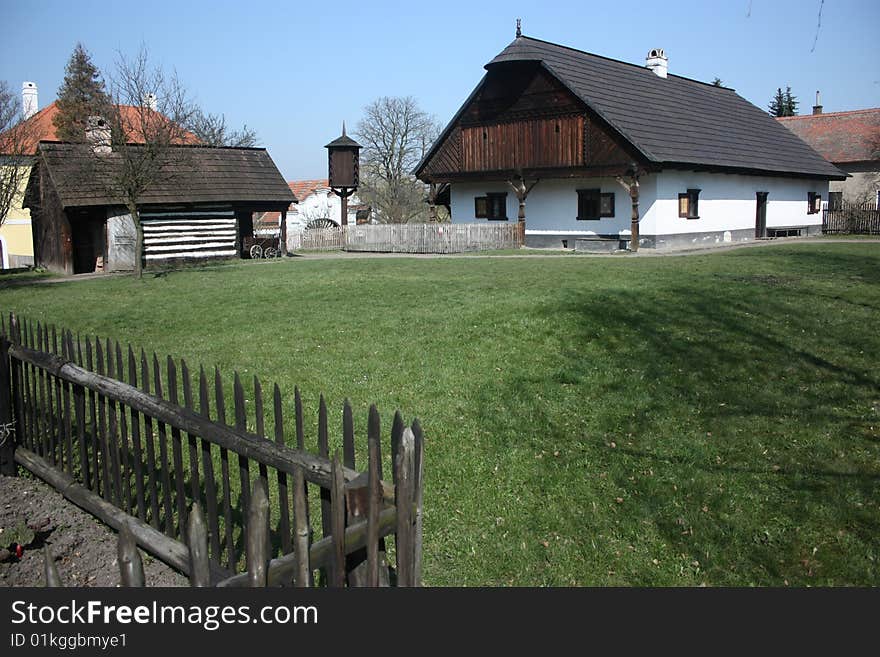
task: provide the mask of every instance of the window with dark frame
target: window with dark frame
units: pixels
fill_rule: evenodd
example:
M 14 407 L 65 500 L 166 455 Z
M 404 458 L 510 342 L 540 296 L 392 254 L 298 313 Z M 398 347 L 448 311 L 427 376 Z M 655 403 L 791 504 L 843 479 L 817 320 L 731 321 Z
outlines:
M 834 192 L 828 192 L 828 209 L 833 210 L 838 210 L 842 208 L 842 192 L 838 191 Z
M 808 205 L 808 209 L 807 214 L 815 214 L 821 212 L 821 195 L 814 192 L 808 192 L 807 197 Z
M 689 189 L 684 193 L 678 194 L 678 201 L 679 217 L 689 219 L 699 219 L 699 194 L 701 190 L 697 189 Z
M 506 211 L 506 193 L 487 193 L 485 196 L 475 197 L 475 218 L 482 218 L 490 220 L 507 221 L 508 219 Z
M 595 189 L 582 189 L 576 190 L 578 197 L 578 203 L 577 220 L 598 220 L 604 217 L 614 217 L 614 193 L 602 193 L 600 189 Z
M 475 197 L 475 218 L 488 218 L 488 201 L 487 197 L 483 196 L 481 197 Z

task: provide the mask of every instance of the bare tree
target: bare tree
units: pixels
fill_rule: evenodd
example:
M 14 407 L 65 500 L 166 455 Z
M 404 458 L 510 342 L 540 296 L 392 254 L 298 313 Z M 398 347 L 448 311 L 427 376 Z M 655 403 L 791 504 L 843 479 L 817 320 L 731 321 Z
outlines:
M 19 98 L 10 88 L 6 81 L 0 81 L 0 227 L 4 223 L 11 209 L 21 206 L 25 183 L 29 175 L 33 161 L 33 154 L 36 142 L 35 123 L 24 119 Z
M 415 220 L 426 221 L 428 214 L 426 200 L 427 188 L 410 173 L 429 149 L 439 134 L 441 128 L 434 118 L 420 109 L 413 97 L 381 97 L 364 108 L 364 117 L 357 126 L 356 135 L 362 146 L 361 183 L 358 193 L 361 200 L 376 209 L 377 218 L 384 223 L 405 223 Z
M 95 148 L 90 163 L 97 178 L 103 181 L 111 197 L 120 199 L 130 214 L 136 230 L 135 253 L 135 275 L 141 278 L 143 267 L 143 231 L 139 214 L 139 207 L 143 194 L 154 185 L 168 183 L 192 165 L 186 149 L 179 146 L 198 142 L 185 128 L 190 122 L 194 109 L 175 73 L 167 76 L 161 68 L 150 66 L 147 49 L 143 46 L 132 60 L 119 54 L 114 74 L 110 77 L 110 86 L 113 103 L 108 119 L 112 144 L 107 149 Z
M 219 147 L 257 147 L 260 143 L 257 133 L 246 125 L 239 130 L 234 130 L 227 125 L 225 115 L 219 114 L 205 113 L 200 108 L 193 111 L 187 128 L 198 138 L 201 145 Z

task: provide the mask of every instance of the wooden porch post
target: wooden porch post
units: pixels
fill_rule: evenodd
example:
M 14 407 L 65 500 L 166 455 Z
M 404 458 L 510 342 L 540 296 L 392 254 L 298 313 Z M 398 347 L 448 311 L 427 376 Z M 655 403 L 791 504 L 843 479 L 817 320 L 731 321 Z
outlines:
M 634 174 L 632 183 L 630 186 L 630 195 L 632 204 L 631 225 L 631 250 L 637 253 L 639 246 L 639 184 L 638 179 Z
M 529 185 L 526 185 L 524 177 L 520 174 L 515 177 L 516 182 L 509 180 L 507 181 L 517 198 L 519 203 L 518 221 L 524 223 L 526 218 L 525 209 L 525 205 L 527 197 L 534 186 L 538 184 L 539 178 Z
M 630 177 L 628 182 L 621 175 L 616 178 L 617 182 L 626 189 L 630 196 L 632 209 L 631 216 L 631 231 L 630 250 L 637 253 L 639 246 L 639 174 L 635 162 L 625 174 Z
M 287 229 L 286 224 L 286 217 L 287 211 L 282 209 L 280 217 L 280 239 L 279 250 L 281 255 L 284 256 L 288 255 L 286 244 Z

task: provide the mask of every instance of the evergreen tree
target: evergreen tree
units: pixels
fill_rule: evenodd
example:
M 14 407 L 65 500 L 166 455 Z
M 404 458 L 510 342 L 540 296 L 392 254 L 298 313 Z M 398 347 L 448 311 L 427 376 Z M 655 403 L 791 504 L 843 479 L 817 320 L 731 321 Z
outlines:
M 786 88 L 785 99 L 785 109 L 786 113 L 785 116 L 794 116 L 798 114 L 797 108 L 799 103 L 796 98 L 796 97 L 792 95 L 790 86 Z
M 54 119 L 58 137 L 61 141 L 81 142 L 85 140 L 85 133 L 88 117 L 94 115 L 108 116 L 109 109 L 112 103 L 106 91 L 104 82 L 97 67 L 92 63 L 89 55 L 81 43 L 77 44 L 66 67 L 64 80 L 58 91 L 57 107 L 58 111 Z
M 779 87 L 774 97 L 768 107 L 769 114 L 774 117 L 780 117 L 793 116 L 797 115 L 797 108 L 799 103 L 794 95 L 792 95 L 790 86 L 789 85 L 784 93 Z
M 780 87 L 777 91 L 768 107 L 769 114 L 774 117 L 778 117 L 785 116 L 785 97 Z

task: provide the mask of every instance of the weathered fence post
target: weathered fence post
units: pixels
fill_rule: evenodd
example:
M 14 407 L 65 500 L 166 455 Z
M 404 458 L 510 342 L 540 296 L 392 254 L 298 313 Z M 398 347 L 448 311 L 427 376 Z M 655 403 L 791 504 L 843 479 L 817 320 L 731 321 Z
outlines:
M 395 506 L 397 510 L 396 554 L 397 560 L 397 583 L 399 587 L 415 587 L 414 554 L 415 539 L 413 509 L 415 478 L 415 441 L 413 431 L 406 427 L 401 438 L 399 450 L 395 458 L 395 466 L 397 473 Z
M 44 567 L 45 587 L 63 587 L 64 585 L 60 577 L 49 546 L 45 545 L 43 549 L 44 561 Z
M 265 482 L 257 478 L 253 484 L 253 491 L 250 500 L 246 525 L 247 539 L 246 549 L 249 586 L 254 587 L 265 587 L 267 583 L 268 559 L 267 538 L 268 534 L 269 508 L 268 493 Z
M 207 526 L 202 512 L 199 503 L 195 502 L 192 506 L 188 526 L 188 544 L 190 559 L 190 582 L 192 587 L 206 587 L 211 586 L 208 547 Z
M 145 580 L 142 561 L 138 550 L 134 536 L 128 526 L 124 525 L 120 531 L 118 541 L 118 559 L 122 586 L 127 587 L 143 587 L 145 584 Z
M 13 420 L 12 405 L 12 392 L 10 371 L 9 344 L 8 336 L 0 334 L 0 474 L 7 476 L 15 476 L 17 471 L 14 460 L 15 442 L 15 424 Z

